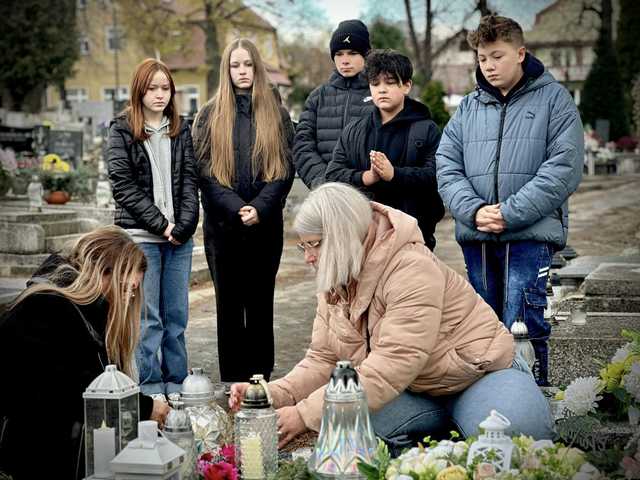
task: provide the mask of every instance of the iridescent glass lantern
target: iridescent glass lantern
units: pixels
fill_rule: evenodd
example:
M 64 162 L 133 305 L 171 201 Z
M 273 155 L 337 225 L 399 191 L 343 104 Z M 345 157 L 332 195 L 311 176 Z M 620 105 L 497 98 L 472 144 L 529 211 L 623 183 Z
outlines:
M 329 383 L 325 391 L 324 407 L 320 431 L 314 452 L 308 462 L 309 470 L 319 478 L 365 478 L 357 469 L 358 462 L 372 463 L 377 443 L 370 419 L 366 396 L 355 370 L 349 361 L 339 361 L 331 376 Z
M 85 448 L 85 465 L 87 478 L 114 478 L 108 467 L 108 462 L 131 441 L 137 437 L 137 427 L 139 420 L 139 387 L 126 375 L 118 370 L 115 365 L 107 365 L 104 372 L 93 380 L 83 394 L 84 402 Z

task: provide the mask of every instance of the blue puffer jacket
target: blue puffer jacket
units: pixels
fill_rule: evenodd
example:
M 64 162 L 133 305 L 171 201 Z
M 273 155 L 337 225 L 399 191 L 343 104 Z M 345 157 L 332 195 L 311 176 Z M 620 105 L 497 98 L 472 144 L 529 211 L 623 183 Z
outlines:
M 456 238 L 459 243 L 471 241 L 500 241 L 529 240 L 549 242 L 562 249 L 566 243 L 568 231 L 568 199 L 578 186 L 582 175 L 584 151 L 583 129 L 579 113 L 568 91 L 554 79 L 547 70 L 538 76 L 530 79 L 515 94 L 500 102 L 480 72 L 478 78 L 480 87 L 465 97 L 444 130 L 436 156 L 439 193 L 456 221 Z M 507 228 L 499 235 L 477 231 L 475 223 L 475 214 L 483 205 L 499 203 Z M 527 63 L 542 68 L 542 63 L 527 53 Z

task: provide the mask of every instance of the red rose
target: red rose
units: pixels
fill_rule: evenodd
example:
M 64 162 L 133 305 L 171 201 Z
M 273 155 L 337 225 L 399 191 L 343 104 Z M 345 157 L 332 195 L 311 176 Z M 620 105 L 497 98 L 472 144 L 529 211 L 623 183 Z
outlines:
M 206 466 L 204 470 L 204 476 L 205 480 L 238 480 L 238 472 L 236 468 L 232 465 L 226 462 L 217 462 L 217 463 Z

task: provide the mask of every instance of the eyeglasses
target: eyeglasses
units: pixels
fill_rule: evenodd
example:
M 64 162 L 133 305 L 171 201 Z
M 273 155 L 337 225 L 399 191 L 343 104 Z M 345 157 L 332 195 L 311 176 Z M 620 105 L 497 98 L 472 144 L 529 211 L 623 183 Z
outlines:
M 304 253 L 309 249 L 316 249 L 321 246 L 322 240 L 316 240 L 318 241 L 301 242 L 297 243 L 296 246 L 302 253 Z

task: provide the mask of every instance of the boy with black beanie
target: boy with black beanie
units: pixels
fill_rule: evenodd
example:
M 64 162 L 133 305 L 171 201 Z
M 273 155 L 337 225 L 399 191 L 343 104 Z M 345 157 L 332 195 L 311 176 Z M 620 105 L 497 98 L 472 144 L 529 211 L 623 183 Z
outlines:
M 364 68 L 365 57 L 370 49 L 369 33 L 364 23 L 359 20 L 347 20 L 339 24 L 330 41 L 330 54 L 336 68 L 328 82 L 315 89 L 306 100 L 304 110 L 300 117 L 296 133 L 293 151 L 296 170 L 309 189 L 324 182 L 327 166 L 331 158 L 334 147 L 344 127 L 352 120 L 359 118 L 372 109 L 368 84 L 362 72 Z

